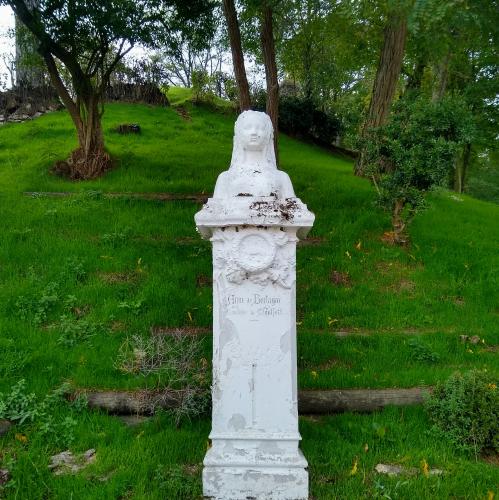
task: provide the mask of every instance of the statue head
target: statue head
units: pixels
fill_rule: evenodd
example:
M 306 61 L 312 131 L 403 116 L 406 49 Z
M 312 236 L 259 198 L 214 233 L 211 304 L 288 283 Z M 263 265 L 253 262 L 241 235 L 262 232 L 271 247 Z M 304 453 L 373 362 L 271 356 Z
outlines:
M 231 164 L 231 168 L 241 167 L 245 166 L 246 151 L 261 152 L 262 158 L 262 163 L 269 168 L 277 168 L 276 165 L 273 138 L 273 126 L 270 118 L 266 113 L 254 111 L 244 111 L 237 119 L 235 125 L 233 151 Z

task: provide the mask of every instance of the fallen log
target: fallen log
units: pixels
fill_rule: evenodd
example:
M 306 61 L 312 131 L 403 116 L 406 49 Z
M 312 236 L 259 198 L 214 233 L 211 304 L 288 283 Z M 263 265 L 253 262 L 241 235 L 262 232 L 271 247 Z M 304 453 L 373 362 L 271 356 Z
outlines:
M 204 204 L 211 195 L 202 193 L 183 193 L 147 192 L 95 192 L 105 198 L 141 199 L 146 200 L 173 201 L 192 201 Z M 62 198 L 75 196 L 87 193 L 83 191 L 81 192 L 24 192 L 23 195 L 29 197 L 38 198 L 42 197 L 55 198 Z
M 368 330 L 355 329 L 347 330 L 335 330 L 316 328 L 304 328 L 302 333 L 322 335 L 329 335 L 342 338 L 343 337 L 359 336 L 363 337 L 376 336 L 382 334 L 417 336 L 427 334 L 436 333 L 448 333 L 443 329 L 424 329 L 388 330 L 384 329 Z M 174 327 L 155 325 L 150 327 L 151 334 L 156 335 L 174 336 L 205 335 L 212 335 L 212 329 L 208 327 L 200 327 L 184 326 Z M 454 333 L 452 330 L 450 333 Z
M 325 390 L 309 390 L 299 391 L 298 401 L 300 414 L 324 414 L 345 412 L 349 411 L 364 412 L 370 412 L 380 410 L 387 406 L 404 406 L 420 404 L 424 402 L 425 393 L 431 392 L 431 388 L 427 387 L 415 387 L 417 388 L 365 389 Z
M 427 387 L 418 387 L 406 389 L 395 388 L 389 389 L 356 389 L 334 390 L 305 390 L 299 391 L 299 414 L 324 414 L 339 413 L 348 411 L 365 412 L 377 411 L 391 405 L 402 406 L 420 404 L 424 402 L 424 393 L 432 390 Z M 158 409 L 174 409 L 180 405 L 185 394 L 184 390 L 153 391 L 149 390 L 131 391 L 103 391 L 79 390 L 76 394 L 84 394 L 88 401 L 88 406 L 91 408 L 104 410 L 111 414 L 120 415 L 151 415 Z M 75 397 L 74 393 L 71 397 Z
M 185 391 L 179 390 L 157 391 L 146 390 L 132 391 L 96 391 L 80 390 L 69 397 L 74 398 L 75 395 L 84 395 L 87 399 L 89 407 L 95 409 L 102 409 L 111 414 L 118 415 L 152 415 L 157 409 L 173 409 L 179 407 Z

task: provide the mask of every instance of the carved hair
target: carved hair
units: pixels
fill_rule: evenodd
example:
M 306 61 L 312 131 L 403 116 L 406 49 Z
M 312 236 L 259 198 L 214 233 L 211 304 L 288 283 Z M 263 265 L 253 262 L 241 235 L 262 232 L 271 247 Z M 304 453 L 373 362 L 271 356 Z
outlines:
M 266 114 L 267 113 L 249 110 L 240 114 L 236 121 L 234 131 L 233 149 L 230 169 L 235 169 L 243 165 L 245 152 L 242 144 L 241 135 L 241 131 L 248 120 L 257 119 L 263 123 L 265 127 L 266 139 L 262 154 L 264 160 L 268 169 L 277 169 L 274 147 L 274 143 L 273 136 L 274 136 L 273 127 L 270 117 Z

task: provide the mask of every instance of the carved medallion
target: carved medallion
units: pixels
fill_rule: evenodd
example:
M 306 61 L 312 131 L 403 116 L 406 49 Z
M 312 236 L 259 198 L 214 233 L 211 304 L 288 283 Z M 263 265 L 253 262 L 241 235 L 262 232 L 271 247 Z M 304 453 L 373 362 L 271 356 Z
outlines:
M 235 243 L 235 250 L 234 254 L 237 262 L 241 268 L 248 272 L 255 272 L 262 271 L 269 267 L 273 262 L 276 254 L 276 246 L 271 237 L 264 234 L 247 234 L 239 238 Z

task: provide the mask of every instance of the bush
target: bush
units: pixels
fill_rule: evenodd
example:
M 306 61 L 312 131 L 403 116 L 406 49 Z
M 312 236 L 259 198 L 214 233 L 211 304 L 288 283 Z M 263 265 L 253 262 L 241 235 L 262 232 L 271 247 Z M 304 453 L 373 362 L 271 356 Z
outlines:
M 299 138 L 307 139 L 322 145 L 329 146 L 336 140 L 342 129 L 342 125 L 340 119 L 331 111 L 326 112 L 318 109 L 312 100 L 289 93 L 282 92 L 279 97 L 279 127 L 280 131 Z M 265 89 L 257 88 L 252 91 L 251 99 L 254 109 L 260 111 L 266 111 L 266 94 Z
M 474 370 L 463 374 L 455 373 L 445 382 L 438 385 L 426 403 L 426 409 L 434 425 L 434 430 L 447 438 L 458 448 L 468 452 L 473 451 L 476 457 L 484 449 L 491 448 L 499 453 L 499 399 L 498 380 L 496 380 L 486 372 Z
M 379 200 L 381 206 L 392 213 L 394 230 L 396 236 L 402 234 L 407 223 L 418 210 L 425 206 L 425 194 L 432 189 L 445 184 L 455 166 L 455 160 L 459 151 L 465 143 L 471 142 L 474 130 L 471 115 L 464 102 L 455 98 L 445 98 L 437 102 L 430 102 L 426 98 L 409 96 L 396 103 L 388 124 L 370 132 L 361 140 L 360 148 L 365 154 L 366 174 L 373 179 L 378 188 Z

